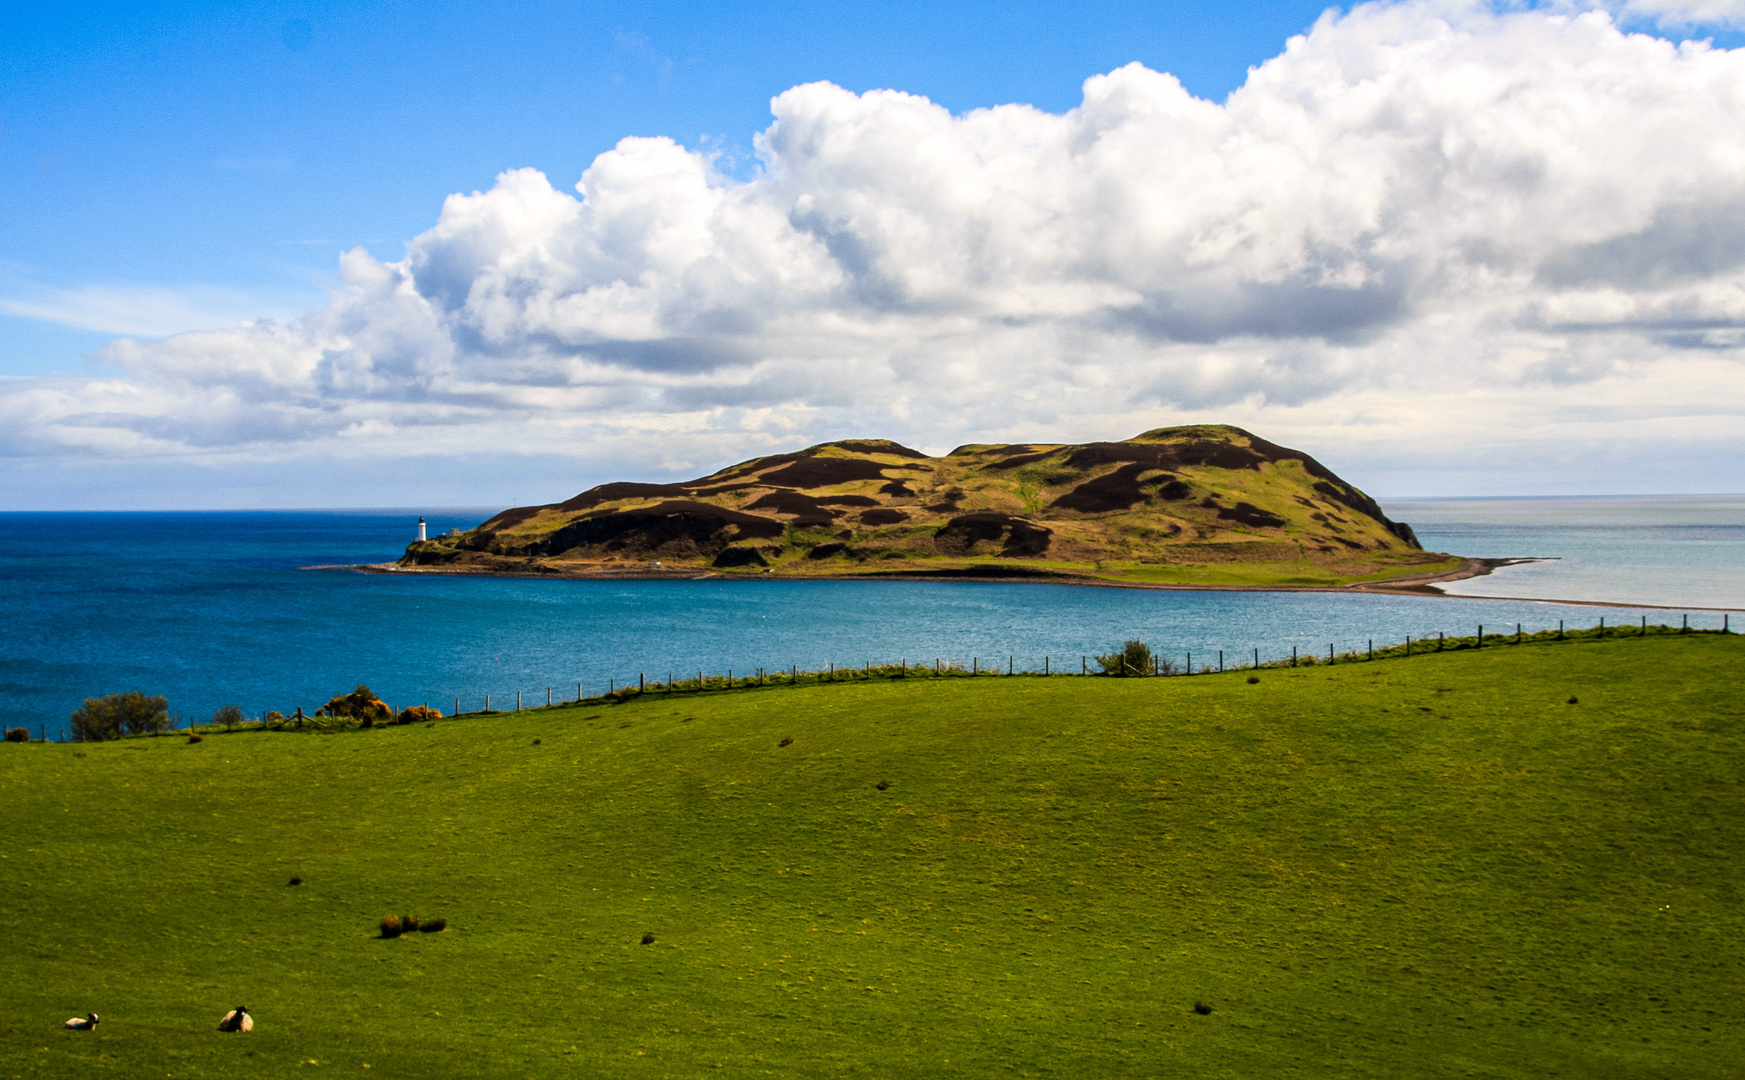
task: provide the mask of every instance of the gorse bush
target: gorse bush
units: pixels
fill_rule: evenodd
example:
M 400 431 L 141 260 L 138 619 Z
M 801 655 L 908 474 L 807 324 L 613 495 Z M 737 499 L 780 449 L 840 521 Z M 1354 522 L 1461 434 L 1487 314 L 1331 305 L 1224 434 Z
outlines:
M 162 696 L 147 696 L 141 691 L 133 691 L 85 699 L 83 705 L 72 713 L 70 719 L 74 736 L 81 741 L 98 741 L 117 738 L 124 734 L 142 734 L 161 731 L 168 727 L 167 699 Z
M 396 938 L 402 935 L 403 929 L 401 918 L 395 914 L 383 917 L 380 921 L 380 933 L 382 938 Z
M 1095 657 L 1105 674 L 1121 676 L 1140 676 L 1152 674 L 1154 662 L 1152 651 L 1143 641 L 1127 640 L 1120 651 L 1108 655 Z
M 5 741 L 10 742 L 29 742 L 29 733 L 27 728 L 21 727 L 11 728 L 5 730 Z
M 429 722 L 443 718 L 443 714 L 440 710 L 421 705 L 410 707 L 400 712 L 396 721 L 401 724 L 406 724 L 418 722 Z
M 423 921 L 418 928 L 422 933 L 429 933 L 440 932 L 446 929 L 447 923 L 445 917 Z
M 377 721 L 390 719 L 392 714 L 388 705 L 380 700 L 367 685 L 358 684 L 351 694 L 334 696 L 327 704 L 317 711 L 317 716 L 343 717 L 357 720 L 367 725 Z

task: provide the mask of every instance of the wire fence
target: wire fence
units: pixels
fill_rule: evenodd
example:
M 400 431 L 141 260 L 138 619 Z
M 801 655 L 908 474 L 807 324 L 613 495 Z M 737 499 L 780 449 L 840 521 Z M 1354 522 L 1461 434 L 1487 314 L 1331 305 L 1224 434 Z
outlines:
M 1511 627 L 1477 626 L 1471 635 L 1450 636 L 1444 631 L 1379 646 L 1371 638 L 1358 647 L 1341 650 L 1331 642 L 1324 653 L 1293 645 L 1287 653 L 1256 646 L 1235 655 L 1228 650 L 1152 650 L 1148 670 L 1138 671 L 1110 656 L 1039 657 L 1020 665 L 1016 653 L 993 659 L 976 656 L 844 665 L 758 667 L 748 671 L 663 672 L 664 679 L 641 671 L 632 679 L 607 678 L 605 685 L 548 686 L 529 704 L 527 691 L 511 691 L 501 697 L 488 693 L 469 701 L 463 697 L 386 707 L 387 717 L 375 720 L 305 714 L 300 706 L 290 716 L 264 710 L 254 716 L 233 714 L 230 723 L 186 723 L 188 734 L 267 729 L 332 729 L 482 716 L 584 705 L 611 705 L 637 698 L 884 681 L 1020 677 L 1170 678 L 1207 676 L 1235 672 L 1400 660 L 1446 652 L 1694 634 L 1731 635 L 1730 615 L 1722 613 L 1719 627 L 1693 627 L 1687 614 L 1676 624 L 1650 624 L 1645 616 L 1634 623 L 1608 623 L 1602 616 L 1593 627 L 1571 628 L 1561 619 L 1556 628 L 1527 632 L 1519 622 Z M 180 718 L 174 718 L 170 730 L 182 730 Z

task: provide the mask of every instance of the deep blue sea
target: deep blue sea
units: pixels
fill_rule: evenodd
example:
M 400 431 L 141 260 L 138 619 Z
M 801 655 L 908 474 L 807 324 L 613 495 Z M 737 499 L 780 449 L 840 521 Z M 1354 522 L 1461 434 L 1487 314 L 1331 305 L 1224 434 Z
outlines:
M 918 582 L 600 582 L 382 575 L 299 569 L 312 565 L 381 562 L 399 556 L 423 513 L 433 533 L 482 521 L 490 509 L 404 511 L 0 514 L 0 722 L 56 733 L 83 697 L 135 688 L 166 695 L 176 716 L 201 719 L 232 702 L 249 714 L 315 707 L 362 681 L 395 706 L 426 702 L 441 708 L 513 707 L 518 691 L 527 705 L 606 689 L 609 680 L 772 668 L 943 661 L 1027 670 L 1077 670 L 1083 657 L 1140 637 L 1177 661 L 1209 664 L 1288 656 L 1293 648 L 1321 654 L 1446 632 L 1547 626 L 1678 620 L 1682 613 L 1464 597 L 1146 591 L 1021 584 Z M 1389 512 L 1415 524 L 1427 547 L 1466 554 L 1560 556 L 1560 562 L 1508 569 L 1464 586 L 1506 595 L 1745 608 L 1745 496 L 1698 500 L 1588 500 L 1476 500 L 1389 503 Z M 1720 626 L 1721 613 L 1692 610 L 1692 626 Z

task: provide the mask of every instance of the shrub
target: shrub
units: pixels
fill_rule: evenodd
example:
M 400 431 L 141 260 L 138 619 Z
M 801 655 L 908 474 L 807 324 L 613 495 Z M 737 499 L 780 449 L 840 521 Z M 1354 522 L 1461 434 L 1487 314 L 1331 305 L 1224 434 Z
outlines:
M 232 704 L 227 704 L 215 709 L 210 721 L 211 726 L 217 726 L 232 727 L 238 724 L 245 723 L 247 718 L 239 706 Z
M 299 886 L 302 884 L 302 880 L 300 876 L 292 876 L 289 881 L 289 886 Z
M 269 724 L 283 724 L 286 718 L 283 713 L 277 710 L 271 710 L 266 713 L 262 722 Z
M 1202 1001 L 1195 1001 L 1194 1010 L 1198 1015 L 1209 1015 L 1213 1010 L 1210 1005 Z
M 201 735 L 194 733 L 190 733 L 187 741 L 190 743 L 199 743 L 203 741 L 203 737 Z
M 1096 657 L 1105 674 L 1121 676 L 1139 676 L 1151 674 L 1153 667 L 1153 655 L 1148 645 L 1138 640 L 1127 640 L 1121 650 L 1109 655 Z
M 27 728 L 21 727 L 6 729 L 5 734 L 5 741 L 10 742 L 29 742 L 29 733 Z
M 83 705 L 71 714 L 72 731 L 80 741 L 98 741 L 120 737 L 123 733 L 140 734 L 164 730 L 168 726 L 167 701 L 163 696 L 147 696 L 141 691 L 133 691 L 85 699 Z
M 389 706 L 383 702 L 364 684 L 358 684 L 351 694 L 333 696 L 327 704 L 317 711 L 317 716 L 344 717 L 354 719 L 369 725 L 378 720 L 391 718 Z
M 403 929 L 400 917 L 395 915 L 390 915 L 380 919 L 381 938 L 396 938 L 402 935 Z
M 439 710 L 420 705 L 410 707 L 400 712 L 397 722 L 404 724 L 419 722 L 429 722 L 443 718 L 443 713 Z
M 422 933 L 429 933 L 440 932 L 446 929 L 446 918 L 438 918 L 423 921 L 418 928 Z
M 779 747 L 785 747 L 789 746 L 793 743 L 793 739 L 790 737 L 784 737 L 778 744 Z
M 651 933 L 645 933 L 641 938 L 641 944 L 646 945 L 654 943 L 656 937 Z
M 1247 677 L 1246 682 L 1251 685 L 1256 684 L 1260 681 L 1259 677 L 1256 675 L 1251 675 Z
M 402 915 L 400 921 L 403 932 L 414 932 L 419 930 L 421 923 L 418 917 L 410 915 Z

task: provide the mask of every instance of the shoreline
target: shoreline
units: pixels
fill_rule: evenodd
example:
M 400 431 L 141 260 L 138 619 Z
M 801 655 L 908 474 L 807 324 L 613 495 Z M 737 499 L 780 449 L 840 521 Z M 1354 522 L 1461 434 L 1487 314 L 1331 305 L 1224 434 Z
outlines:
M 1555 559 L 1543 557 L 1466 558 L 1459 568 L 1374 582 L 1361 582 L 1338 586 L 1217 584 L 1122 582 L 1063 575 L 1018 575 L 935 573 L 893 573 L 873 575 L 816 576 L 730 575 L 707 570 L 651 570 L 643 568 L 603 572 L 518 572 L 470 568 L 404 567 L 396 562 L 305 566 L 302 570 L 333 570 L 375 574 L 400 574 L 582 581 L 701 581 L 710 580 L 868 582 L 893 581 L 976 582 L 1163 591 L 1356 593 L 1475 600 L 1490 600 L 1580 606 L 1672 611 L 1739 612 L 1741 608 L 1510 596 L 1483 596 L 1452 594 L 1436 588 L 1437 584 L 1490 575 L 1496 568 Z

